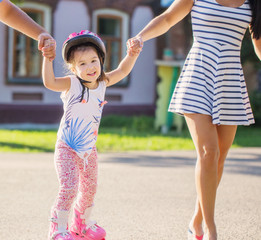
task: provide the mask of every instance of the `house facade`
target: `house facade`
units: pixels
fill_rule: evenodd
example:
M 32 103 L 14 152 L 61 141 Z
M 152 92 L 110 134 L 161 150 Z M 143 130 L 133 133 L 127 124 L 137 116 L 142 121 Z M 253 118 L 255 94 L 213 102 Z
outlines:
M 129 1 L 121 0 L 23 0 L 19 5 L 28 15 L 50 32 L 57 42 L 57 54 L 54 64 L 55 76 L 63 76 L 69 73 L 63 62 L 61 54 L 62 44 L 70 33 L 87 29 L 99 34 L 106 44 L 107 52 L 105 70 L 109 71 L 115 68 L 126 53 L 126 41 L 131 37 L 136 35 L 148 22 L 167 8 L 174 0 L 135 0 Z M 59 93 L 48 90 L 43 85 L 41 75 L 42 56 L 37 47 L 37 42 L 10 28 L 0 22 L 0 124 L 11 123 L 58 123 L 63 113 L 62 104 Z M 157 87 L 159 80 L 158 67 L 156 63 L 158 59 L 164 59 L 164 55 L 171 53 L 171 59 L 184 59 L 192 43 L 190 15 L 173 27 L 165 34 L 155 39 L 147 41 L 130 75 L 116 85 L 108 88 L 106 92 L 106 99 L 108 103 L 104 109 L 104 114 L 141 115 L 154 115 L 157 107 L 158 91 Z M 258 88 L 257 71 L 251 63 L 244 66 L 244 70 L 247 81 L 248 89 L 251 91 Z
M 87 29 L 99 34 L 106 44 L 107 54 L 105 66 L 107 71 L 115 68 L 126 53 L 126 41 L 140 31 L 160 10 L 160 1 L 138 0 L 127 1 L 122 0 L 31 0 L 24 0 L 19 6 L 31 17 L 53 35 L 57 42 L 57 56 L 54 62 L 55 76 L 64 76 L 67 72 L 62 59 L 61 52 L 63 42 L 70 33 Z M 62 114 L 62 103 L 59 93 L 48 90 L 42 85 L 41 70 L 42 58 L 41 54 L 37 49 L 37 42 L 12 29 L 0 23 L 0 119 L 0 124 L 7 123 L 58 123 Z M 129 76 L 118 84 L 107 89 L 106 96 L 107 103 L 104 114 L 138 114 L 153 115 L 155 110 L 156 88 L 157 76 L 155 62 L 157 55 L 157 40 L 152 40 L 147 42 L 133 70 Z

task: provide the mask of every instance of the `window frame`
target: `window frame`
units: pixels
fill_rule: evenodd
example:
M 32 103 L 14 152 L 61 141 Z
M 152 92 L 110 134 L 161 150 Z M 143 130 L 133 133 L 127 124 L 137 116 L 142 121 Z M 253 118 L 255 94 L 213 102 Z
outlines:
M 40 71 L 38 76 L 15 76 L 15 67 L 16 61 L 18 56 L 15 53 L 15 48 L 17 41 L 17 34 L 23 34 L 9 27 L 8 32 L 8 45 L 7 56 L 8 60 L 7 79 L 7 83 L 10 84 L 23 84 L 21 85 L 33 84 L 38 85 L 42 84 L 41 73 L 42 58 L 40 53 L 39 63 L 39 67 Z M 17 4 L 23 11 L 28 12 L 36 13 L 40 13 L 41 15 L 42 26 L 49 32 L 51 32 L 51 8 L 48 6 L 43 4 L 33 3 L 24 3 L 20 4 Z M 26 48 L 27 49 L 25 53 L 26 57 L 24 60 L 27 61 L 28 57 L 28 49 Z M 30 41 L 29 42 L 29 37 L 26 36 L 26 45 L 28 45 Z
M 127 50 L 126 43 L 129 37 L 129 15 L 123 12 L 113 9 L 108 9 L 104 8 L 106 9 L 100 9 L 96 10 L 93 12 L 92 21 L 93 25 L 92 26 L 92 31 L 98 33 L 98 28 L 99 18 L 105 18 L 118 19 L 120 22 L 121 27 L 120 31 L 121 39 L 121 46 L 119 50 L 119 61 L 120 61 L 125 57 L 126 51 Z M 112 87 L 127 87 L 129 82 L 129 76 L 124 79 Z M 110 59 L 107 56 L 106 59 Z
M 120 24 L 120 36 L 119 38 L 115 37 L 100 36 L 104 39 L 103 40 L 107 41 L 107 46 L 109 46 L 106 50 L 106 54 L 109 55 L 111 51 L 111 42 L 119 42 L 120 46 L 119 52 L 118 55 L 118 59 L 121 59 L 122 57 L 122 20 L 121 18 L 117 16 L 105 15 L 98 15 L 97 18 L 97 30 L 99 29 L 99 19 L 101 18 L 110 19 L 114 19 L 119 20 Z M 110 70 L 114 70 L 112 69 L 111 68 L 111 63 L 110 60 L 112 59 L 107 57 L 106 60 L 110 68 Z M 98 31 L 96 31 L 98 33 L 99 35 Z

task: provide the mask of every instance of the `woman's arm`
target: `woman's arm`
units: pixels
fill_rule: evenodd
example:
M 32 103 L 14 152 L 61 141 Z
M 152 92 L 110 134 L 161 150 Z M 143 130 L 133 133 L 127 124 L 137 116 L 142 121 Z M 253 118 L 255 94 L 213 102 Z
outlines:
M 252 40 L 255 52 L 261 62 L 261 37 L 258 39 L 254 39 L 252 36 Z
M 49 33 L 42 27 L 31 19 L 28 15 L 15 5 L 9 1 L 7 0 L 2 0 L 0 3 L 0 21 L 13 28 L 38 41 L 38 47 L 41 51 L 44 45 L 44 41 L 49 39 L 53 39 Z M 55 55 L 54 53 L 55 51 L 55 46 L 49 46 L 48 48 L 44 49 L 44 54 L 49 58 L 54 59 Z
M 136 37 L 140 38 L 143 42 L 161 35 L 165 33 L 173 26 L 180 21 L 191 11 L 193 4 L 193 0 L 175 0 L 167 10 L 160 15 L 156 17 L 148 23 L 146 27 L 139 33 L 138 33 Z
M 34 40 L 38 40 L 39 35 L 43 33 L 47 33 L 44 28 L 43 28 L 31 19 L 28 15 L 15 5 L 9 1 L 7 0 L 3 0 L 0 4 L 0 21 L 1 21 L 7 25 L 21 32 L 34 39 Z

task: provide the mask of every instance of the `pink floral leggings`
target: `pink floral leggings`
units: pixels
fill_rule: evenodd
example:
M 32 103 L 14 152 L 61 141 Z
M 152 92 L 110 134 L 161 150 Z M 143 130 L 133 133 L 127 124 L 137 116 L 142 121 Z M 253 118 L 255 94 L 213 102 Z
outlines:
M 97 187 L 97 154 L 96 147 L 94 147 L 88 159 L 88 164 L 84 172 L 84 161 L 77 155 L 75 151 L 66 144 L 61 141 L 56 143 L 55 158 L 55 165 L 58 178 L 59 182 L 59 192 L 54 205 L 52 209 L 63 210 L 69 211 L 75 199 L 78 207 L 81 212 L 84 212 L 86 208 L 90 207 L 93 203 Z

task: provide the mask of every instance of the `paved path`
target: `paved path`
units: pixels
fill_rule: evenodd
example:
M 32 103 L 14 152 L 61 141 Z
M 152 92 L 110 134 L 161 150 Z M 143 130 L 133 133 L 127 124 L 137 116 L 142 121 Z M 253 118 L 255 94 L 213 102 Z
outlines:
M 194 151 L 174 151 L 170 152 L 145 152 L 106 154 L 99 154 L 99 186 L 96 198 L 96 208 L 93 214 L 95 218 L 107 231 L 107 240 L 186 240 L 187 226 L 193 210 L 195 198 L 194 173 L 195 155 Z M 16 154 L 0 153 L 0 240 L 47 240 L 48 220 L 49 211 L 57 192 L 57 181 L 53 165 L 53 154 Z M 219 240 L 261 240 L 261 148 L 248 148 L 246 149 L 235 149 L 231 150 L 225 169 L 225 173 L 217 196 L 216 213 L 216 220 L 219 233 Z

